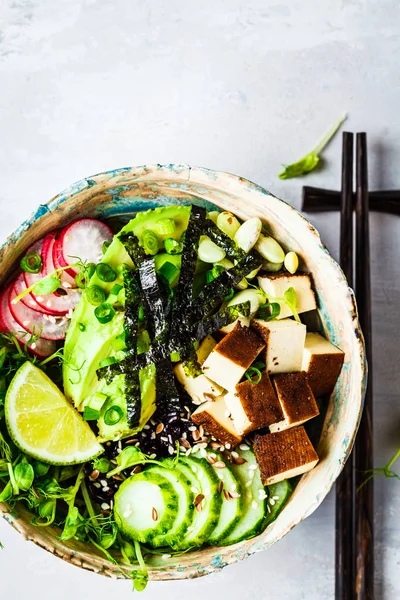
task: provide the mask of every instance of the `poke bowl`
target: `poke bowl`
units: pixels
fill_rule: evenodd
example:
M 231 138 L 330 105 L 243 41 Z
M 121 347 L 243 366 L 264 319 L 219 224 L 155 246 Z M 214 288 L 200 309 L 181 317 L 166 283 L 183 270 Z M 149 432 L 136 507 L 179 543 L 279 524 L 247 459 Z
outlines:
M 22 494 L 34 493 L 30 502 L 17 501 L 4 452 L 0 459 L 0 513 L 24 537 L 73 565 L 115 578 L 128 576 L 138 568 L 136 546 L 142 542 L 149 580 L 185 579 L 206 575 L 270 547 L 315 510 L 330 491 L 352 449 L 363 406 L 367 369 L 354 295 L 341 270 L 322 243 L 319 234 L 300 213 L 259 186 L 235 175 L 182 165 L 157 165 L 113 170 L 83 179 L 40 207 L 0 248 L 0 290 L 7 315 L 0 318 L 2 335 L 26 327 L 28 338 L 5 339 L 32 357 L 19 367 L 0 409 L 7 424 L 11 449 L 17 448 L 20 480 L 33 475 Z M 37 372 L 48 380 L 48 397 L 55 396 L 78 431 L 81 426 L 87 443 L 76 447 L 74 456 L 65 462 L 51 440 L 40 443 L 30 431 L 42 432 L 42 421 L 29 421 L 30 410 L 21 401 L 27 380 Z M 83 317 L 89 310 L 97 316 L 95 338 L 114 322 L 113 339 L 120 341 L 106 355 L 97 341 L 85 346 L 80 342 L 88 327 Z M 128 347 L 129 330 L 140 336 L 140 313 L 153 315 L 144 353 L 151 363 L 140 363 L 140 351 Z M 121 408 L 113 397 L 117 370 L 127 390 L 139 389 L 143 405 Z M 177 521 L 182 500 L 170 480 L 178 467 L 190 482 L 184 492 L 192 512 Z M 185 396 L 178 408 L 157 417 L 172 379 Z M 155 383 L 145 388 L 152 398 L 145 407 L 142 380 L 131 374 L 155 364 Z M 212 527 L 222 535 L 201 539 L 199 522 L 210 508 L 207 502 L 214 502 Z M 110 510 L 115 512 L 115 522 L 100 543 L 92 527 L 99 509 L 107 527 Z M 169 310 L 173 324 L 169 332 L 168 356 L 162 354 L 165 332 L 160 314 Z M 54 271 L 64 287 L 44 288 L 55 275 L 45 270 L 48 244 Z M 39 485 L 54 472 L 62 492 L 46 493 Z M 115 239 L 128 252 L 118 268 L 112 261 Z M 87 249 L 85 258 L 98 265 L 91 274 L 75 249 L 78 240 Z M 62 354 L 62 380 L 50 381 L 52 365 Z M 135 506 L 131 504 L 137 496 L 151 513 L 135 520 Z M 211 489 L 195 488 L 191 479 L 199 468 Z M 66 332 L 65 350 L 52 332 L 61 322 Z M 253 528 L 242 524 L 244 516 L 257 511 L 263 507 Z M 63 490 L 84 492 L 76 507 Z M 197 265 L 191 270 L 189 257 L 194 237 Z M 197 353 L 195 374 L 187 372 L 193 361 L 188 346 Z M 261 482 L 257 497 L 249 496 L 255 477 Z M 136 451 L 145 453 L 146 459 L 121 460 Z M 271 490 L 285 482 L 284 500 Z M 211 336 L 211 345 L 201 361 L 199 351 Z M 192 287 L 189 296 L 179 281 L 186 277 Z M 158 265 L 157 276 L 144 270 L 143 265 Z M 187 326 L 188 305 L 198 316 Z M 27 326 L 32 314 L 38 315 L 38 328 Z M 191 297 L 196 276 L 201 283 L 196 297 Z M 120 540 L 117 559 L 112 547 L 116 538 Z M 129 226 L 137 213 L 139 229 Z M 164 295 L 153 295 L 157 281 Z M 97 369 L 87 371 L 94 355 Z M 224 509 L 229 523 L 219 523 Z M 99 463 L 103 458 L 109 464 L 103 471 Z M 176 533 L 189 540 L 178 544 Z M 254 309 L 253 298 L 258 294 L 261 299 Z M 103 245 L 91 255 L 100 238 Z M 247 271 L 240 270 L 244 260 L 248 262 Z M 49 411 L 44 398 L 40 410 Z M 34 258 L 43 257 L 37 270 Z M 62 499 L 61 519 L 57 497 Z M 72 301 L 72 290 L 81 296 Z M 99 418 L 96 427 L 87 424 Z M 100 288 L 107 287 L 107 299 Z

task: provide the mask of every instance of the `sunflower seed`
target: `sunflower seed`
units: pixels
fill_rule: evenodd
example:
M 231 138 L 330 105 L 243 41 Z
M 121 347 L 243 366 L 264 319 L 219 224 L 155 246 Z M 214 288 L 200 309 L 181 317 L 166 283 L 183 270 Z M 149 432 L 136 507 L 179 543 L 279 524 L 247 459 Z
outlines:
M 164 427 L 163 423 L 159 423 L 156 428 L 155 433 L 158 434 L 162 432 L 164 428 Z
M 153 521 L 157 521 L 158 519 L 158 513 L 155 507 L 153 507 L 152 510 L 152 517 Z
M 189 449 L 191 447 L 189 442 L 184 438 L 182 436 L 179 441 L 182 446 L 187 449 Z
M 141 472 L 142 468 L 141 465 L 136 465 L 133 469 L 131 473 L 132 474 L 136 474 L 140 472 Z
M 223 489 L 223 481 L 220 481 L 218 485 L 218 493 L 221 493 Z
M 216 460 L 210 455 L 206 455 L 206 457 L 205 457 L 207 461 L 208 462 L 210 463 L 208 464 L 215 464 Z
M 225 463 L 221 461 L 218 461 L 214 463 L 213 466 L 218 469 L 226 468 L 226 467 Z
M 200 503 L 196 505 L 196 510 L 197 512 L 201 512 L 202 510 L 202 503 Z
M 247 462 L 247 460 L 242 457 L 238 456 L 237 458 L 233 457 L 233 460 L 234 464 L 239 465 L 243 464 Z
M 207 393 L 203 393 L 203 396 L 205 400 L 213 402 L 215 400 L 215 396 L 213 394 Z
M 205 496 L 203 494 L 199 493 L 195 498 L 193 502 L 195 506 L 196 506 L 202 502 L 204 500 Z
M 99 477 L 100 473 L 98 470 L 93 470 L 91 474 L 90 475 L 90 479 L 94 481 Z
M 241 496 L 238 492 L 234 491 L 230 491 L 229 493 L 232 498 L 235 499 L 240 498 Z
M 196 428 L 196 430 L 192 432 L 192 437 L 194 441 L 198 441 L 200 438 L 201 437 L 199 432 Z
M 225 499 L 226 500 L 228 501 L 231 500 L 231 497 L 228 491 L 224 489 L 223 491 Z

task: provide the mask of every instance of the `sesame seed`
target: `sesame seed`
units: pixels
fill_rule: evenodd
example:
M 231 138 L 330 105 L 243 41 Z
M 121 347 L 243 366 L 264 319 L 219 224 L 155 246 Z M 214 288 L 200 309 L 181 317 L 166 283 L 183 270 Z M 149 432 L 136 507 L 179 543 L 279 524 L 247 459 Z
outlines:
M 281 499 L 280 498 L 279 496 L 272 496 L 272 499 L 277 500 Z
M 226 443 L 225 446 L 226 449 L 230 450 L 231 448 L 231 444 L 230 443 Z
M 195 426 L 191 426 L 187 429 L 192 432 L 197 430 L 197 427 Z
M 188 456 L 192 453 L 192 448 L 188 448 L 186 451 L 185 455 Z
M 248 475 L 250 479 L 253 479 L 255 473 L 254 470 L 249 470 Z
M 64 289 L 68 289 L 72 287 L 70 283 L 66 281 L 63 281 L 65 282 L 61 282 L 63 283 L 61 284 Z
M 145 425 L 144 425 L 143 429 L 145 430 L 149 430 L 150 428 L 151 427 L 147 424 Z
M 155 459 L 157 455 L 154 453 L 149 456 L 151 459 Z
M 151 435 L 151 440 L 152 440 L 156 439 L 156 435 L 155 432 L 152 432 Z
M 245 444 L 240 444 L 239 448 L 244 451 L 249 450 L 249 446 L 248 446 Z
M 102 491 L 105 492 L 109 491 L 109 489 L 110 489 L 108 485 L 104 486 L 102 489 Z
M 31 347 L 32 351 L 33 350 L 35 349 L 37 345 L 35 341 L 34 343 L 32 343 L 30 347 Z
M 28 320 L 24 320 L 26 321 L 23 321 L 23 326 L 26 327 L 29 325 L 29 321 Z M 46 316 L 45 314 L 44 317 Z
M 168 442 L 169 441 L 167 436 L 160 436 L 160 440 L 166 442 Z
M 237 459 L 239 456 L 239 454 L 237 452 L 233 451 L 231 453 L 232 457 Z
M 218 461 L 214 463 L 213 466 L 218 469 L 226 468 L 226 466 L 224 462 L 222 461 Z
M 269 505 L 267 503 L 267 509 L 268 513 L 271 513 L 271 509 Z
M 106 486 L 107 485 L 107 481 L 105 479 L 101 479 L 103 480 L 100 480 L 100 484 L 103 486 Z
M 156 423 L 153 418 L 152 420 L 151 418 L 150 423 L 151 425 L 155 426 L 156 424 Z
M 257 469 L 257 465 L 253 464 L 251 465 L 249 465 L 249 469 L 251 470 L 255 470 Z
M 245 485 L 245 487 L 250 487 L 252 485 L 252 481 L 250 480 L 248 480 Z
M 270 497 L 269 502 L 273 507 L 275 504 L 275 500 L 272 498 L 271 499 Z
M 101 505 L 101 509 L 104 510 L 108 510 L 110 509 L 110 505 L 107 503 L 102 503 Z
M 256 501 L 252 501 L 251 506 L 251 508 L 255 509 L 259 506 L 258 505 Z
M 46 306 L 50 308 L 52 303 L 51 302 L 49 299 L 46 303 Z
M 175 451 L 172 445 L 169 445 L 168 447 L 168 451 L 170 455 L 174 454 L 175 452 Z
M 95 486 L 93 487 L 100 488 L 101 488 L 101 484 L 97 482 L 96 481 L 93 485 Z

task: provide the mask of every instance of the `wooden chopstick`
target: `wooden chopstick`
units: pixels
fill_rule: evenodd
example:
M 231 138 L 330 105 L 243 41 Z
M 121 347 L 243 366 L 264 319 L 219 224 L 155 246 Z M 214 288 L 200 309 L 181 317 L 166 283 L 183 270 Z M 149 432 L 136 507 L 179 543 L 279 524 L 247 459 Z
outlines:
M 356 277 L 355 283 L 360 323 L 364 335 L 369 372 L 365 404 L 361 421 L 355 444 L 355 465 L 356 497 L 355 525 L 356 574 L 355 599 L 360 600 L 369 600 L 374 598 L 374 546 L 373 523 L 373 477 L 366 484 L 366 471 L 373 468 L 372 385 L 372 354 L 371 289 L 370 264 L 368 174 L 367 161 L 367 142 L 365 133 L 358 133 L 356 140 Z
M 344 466 L 343 470 L 336 483 L 335 545 L 335 600 L 352 600 L 355 584 L 354 553 L 354 480 L 353 453 L 351 453 Z M 340 263 L 350 286 L 353 285 L 353 143 L 353 133 L 343 132 L 342 166 L 341 213 L 340 254 Z
M 320 212 L 339 211 L 341 204 L 341 192 L 309 186 L 303 186 L 302 209 L 305 212 Z M 369 207 L 370 211 L 387 213 L 389 214 L 400 215 L 400 190 L 384 190 L 382 191 L 375 191 L 369 192 Z M 353 206 L 355 209 L 356 201 L 356 197 L 353 193 Z

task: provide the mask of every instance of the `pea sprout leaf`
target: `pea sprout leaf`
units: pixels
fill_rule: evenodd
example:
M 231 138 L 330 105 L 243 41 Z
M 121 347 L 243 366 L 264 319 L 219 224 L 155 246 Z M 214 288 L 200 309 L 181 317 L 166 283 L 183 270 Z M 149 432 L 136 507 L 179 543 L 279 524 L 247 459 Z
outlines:
M 400 448 L 399 448 L 385 466 L 380 468 L 375 468 L 365 471 L 367 476 L 363 483 L 358 487 L 357 492 L 373 478 L 377 476 L 383 476 L 387 478 L 395 478 L 400 480 L 400 475 L 392 470 L 392 467 L 399 458 L 400 460 Z
M 60 287 L 61 283 L 59 277 L 55 276 L 48 276 L 35 283 L 34 290 L 37 295 L 47 295 L 53 293 Z
M 298 313 L 298 308 L 297 295 L 295 290 L 293 287 L 289 287 L 285 292 L 284 295 L 284 299 L 286 303 L 292 312 L 294 317 L 296 321 L 300 322 L 300 319 Z
M 332 127 L 312 151 L 305 155 L 303 158 L 296 162 L 286 166 L 283 171 L 279 174 L 279 179 L 287 179 L 301 176 L 315 169 L 320 161 L 320 153 L 331 140 L 347 117 L 345 113 Z
M 106 477 L 108 478 L 119 473 L 124 470 L 132 467 L 137 465 L 148 464 L 146 463 L 156 464 L 164 468 L 165 466 L 164 464 L 158 461 L 151 459 L 146 455 L 139 450 L 136 446 L 126 446 L 122 451 L 116 458 L 117 467 L 107 473 Z
M 24 491 L 28 491 L 31 487 L 33 483 L 35 474 L 33 467 L 29 464 L 25 458 L 20 463 L 15 466 L 14 470 L 14 474 L 16 482 L 19 488 Z

